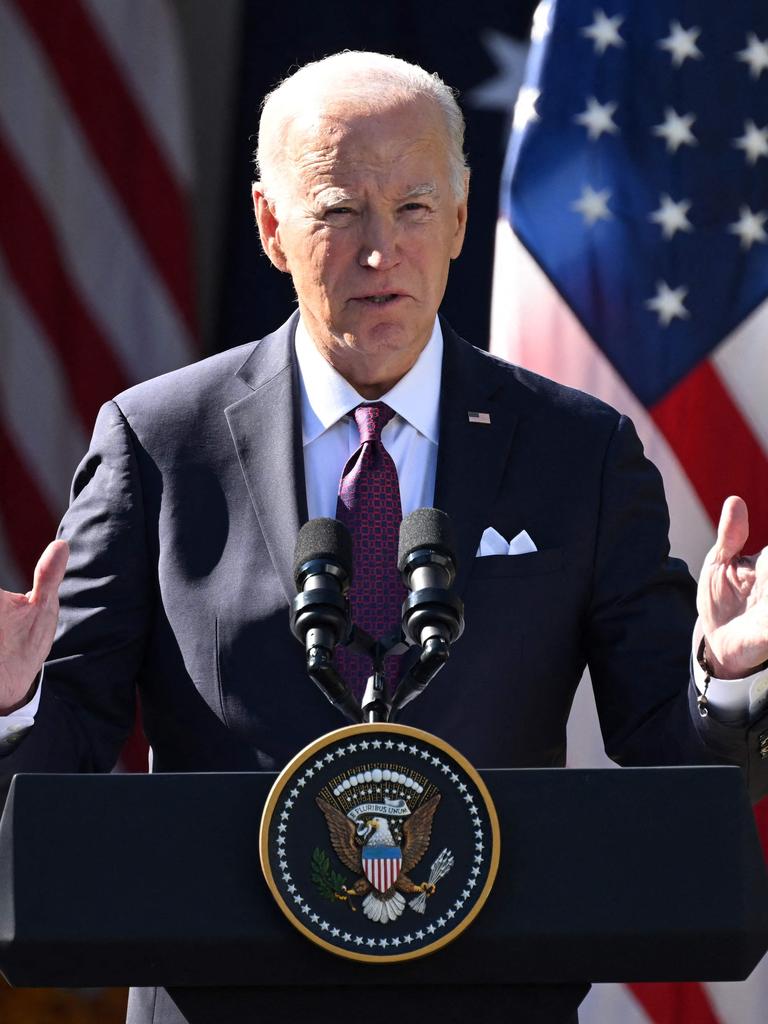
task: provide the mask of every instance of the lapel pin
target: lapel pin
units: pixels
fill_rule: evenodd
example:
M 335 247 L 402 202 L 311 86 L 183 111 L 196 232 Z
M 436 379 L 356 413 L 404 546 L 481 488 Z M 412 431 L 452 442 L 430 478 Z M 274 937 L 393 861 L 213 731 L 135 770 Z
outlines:
M 470 423 L 489 425 L 491 424 L 491 418 L 489 413 L 485 412 L 476 412 L 468 411 L 468 419 Z

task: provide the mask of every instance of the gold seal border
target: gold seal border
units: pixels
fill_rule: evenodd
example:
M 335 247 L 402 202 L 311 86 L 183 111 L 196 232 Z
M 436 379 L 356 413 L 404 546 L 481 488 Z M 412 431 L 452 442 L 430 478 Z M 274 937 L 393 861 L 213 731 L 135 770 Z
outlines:
M 338 956 L 360 962 L 383 964 L 416 959 L 435 952 L 457 938 L 472 922 L 485 904 L 496 877 L 500 856 L 500 830 L 496 809 L 487 787 L 478 772 L 466 757 L 441 738 L 415 727 L 393 723 L 369 723 L 346 726 L 323 735 L 296 754 L 281 772 L 271 788 L 262 813 L 259 836 L 260 860 L 263 873 L 268 886 L 279 907 L 292 925 L 315 944 Z M 423 948 L 402 953 L 377 956 L 339 948 L 308 929 L 285 901 L 274 879 L 269 857 L 269 830 L 273 814 L 283 791 L 299 768 L 319 751 L 352 736 L 382 732 L 407 736 L 433 745 L 454 759 L 474 782 L 483 800 L 490 823 L 492 840 L 490 864 L 486 881 L 471 911 L 451 931 Z

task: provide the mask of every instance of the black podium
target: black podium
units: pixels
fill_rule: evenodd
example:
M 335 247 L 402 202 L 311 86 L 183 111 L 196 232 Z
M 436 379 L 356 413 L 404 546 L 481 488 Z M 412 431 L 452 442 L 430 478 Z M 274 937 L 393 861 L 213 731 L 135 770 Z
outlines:
M 354 991 L 440 987 L 447 1000 L 452 986 L 529 995 L 539 986 L 560 986 L 564 1007 L 577 1005 L 587 982 L 617 980 L 735 980 L 747 977 L 768 947 L 768 883 L 749 803 L 737 768 L 482 771 L 498 811 L 502 840 L 499 874 L 486 906 L 466 932 L 445 948 L 419 960 L 387 965 L 356 964 L 323 951 L 293 930 L 274 903 L 260 872 L 258 838 L 261 810 L 275 776 L 269 773 L 114 776 L 23 775 L 15 777 L 0 825 L 0 968 L 12 985 L 65 986 L 132 985 L 227 990 L 255 993 L 285 992 Z M 541 1020 L 533 1012 L 508 1019 Z

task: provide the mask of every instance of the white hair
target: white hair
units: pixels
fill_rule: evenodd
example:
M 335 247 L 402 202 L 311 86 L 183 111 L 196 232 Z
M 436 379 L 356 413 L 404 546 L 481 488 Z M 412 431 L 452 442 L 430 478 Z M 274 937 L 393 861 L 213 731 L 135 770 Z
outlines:
M 467 165 L 463 150 L 465 123 L 453 91 L 436 73 L 430 74 L 419 66 L 393 56 L 364 51 L 344 51 L 305 65 L 283 80 L 263 101 L 255 160 L 258 175 L 265 193 L 274 195 L 274 185 L 284 177 L 285 137 L 292 120 L 306 109 L 308 97 L 346 98 L 364 103 L 373 110 L 380 110 L 392 104 L 423 96 L 436 103 L 444 117 L 451 188 L 458 201 L 464 197 Z

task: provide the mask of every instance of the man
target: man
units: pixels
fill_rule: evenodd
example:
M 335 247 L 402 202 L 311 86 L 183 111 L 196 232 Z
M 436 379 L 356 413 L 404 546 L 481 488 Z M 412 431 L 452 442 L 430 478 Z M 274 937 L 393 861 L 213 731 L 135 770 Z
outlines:
M 701 681 L 713 713 L 700 715 L 689 669 L 695 615 L 693 585 L 683 566 L 667 559 L 667 517 L 659 475 L 645 460 L 630 422 L 589 398 L 491 358 L 459 339 L 437 316 L 451 260 L 459 256 L 466 227 L 468 176 L 464 166 L 462 117 L 448 88 L 418 68 L 380 55 L 343 53 L 300 70 L 268 98 L 262 115 L 254 205 L 264 250 L 278 270 L 292 274 L 300 308 L 284 327 L 261 341 L 132 389 L 104 407 L 73 487 L 73 502 L 58 540 L 42 556 L 31 595 L 3 595 L 0 610 L 0 711 L 13 712 L 27 730 L 5 757 L 2 770 L 110 770 L 132 723 L 137 684 L 155 771 L 279 769 L 303 744 L 342 723 L 305 678 L 302 650 L 288 632 L 286 608 L 294 591 L 290 562 L 299 525 L 309 517 L 337 514 L 338 482 L 362 442 L 352 410 L 380 399 L 393 411 L 376 442 L 395 460 L 403 513 L 430 503 L 448 511 L 458 532 L 459 591 L 465 600 L 467 627 L 441 676 L 400 718 L 440 734 L 481 767 L 556 766 L 565 762 L 565 725 L 577 681 L 589 662 L 608 753 L 623 764 L 737 762 L 756 793 L 765 791 L 768 767 L 758 751 L 763 721 L 747 722 L 753 671 L 768 659 L 768 556 L 741 558 L 748 531 L 744 503 L 730 498 L 699 588 L 700 631 L 711 675 L 740 682 Z M 521 555 L 484 554 L 490 528 L 507 541 L 526 530 L 537 549 Z M 40 687 L 34 683 L 53 636 L 67 551 L 71 547 L 57 637 Z M 717 688 L 738 696 L 733 725 L 717 719 Z M 151 1020 L 183 1020 L 162 995 Z

